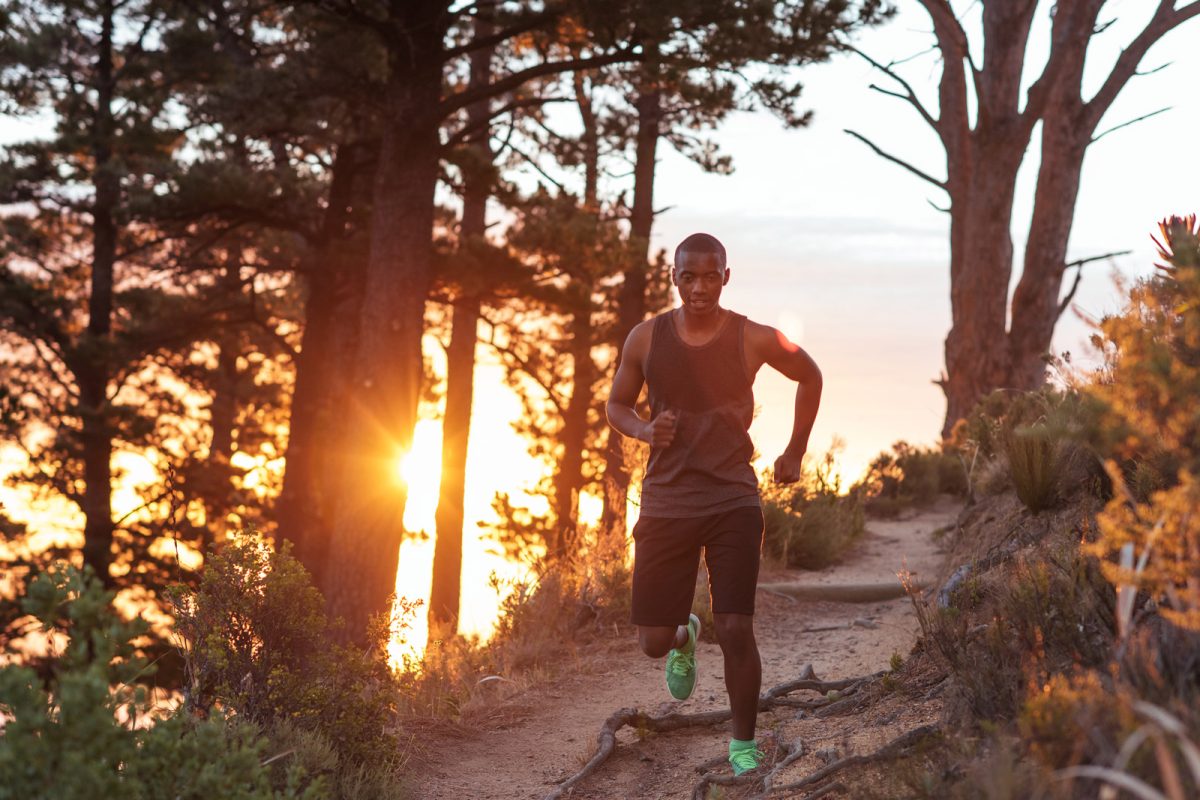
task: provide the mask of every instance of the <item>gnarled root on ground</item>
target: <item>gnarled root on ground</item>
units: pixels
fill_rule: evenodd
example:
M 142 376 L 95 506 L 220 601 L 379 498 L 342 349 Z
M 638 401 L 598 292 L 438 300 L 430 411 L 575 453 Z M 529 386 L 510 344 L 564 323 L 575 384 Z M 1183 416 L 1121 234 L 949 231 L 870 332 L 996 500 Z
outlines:
M 911 749 L 926 739 L 939 733 L 938 725 L 928 724 L 914 729 L 897 738 L 870 754 L 849 756 L 833 762 L 798 781 L 773 786 L 770 791 L 771 796 L 784 797 L 795 797 L 804 791 L 803 800 L 815 800 L 843 787 L 831 779 L 833 776 L 847 768 L 866 764 L 892 760 L 906 756 Z
M 545 800 L 556 800 L 595 771 L 611 756 L 616 746 L 616 734 L 622 727 L 629 726 L 650 732 L 666 732 L 687 728 L 716 725 L 729 720 L 732 714 L 728 709 L 692 714 L 673 713 L 657 716 L 652 716 L 635 708 L 623 708 L 611 715 L 601 727 L 596 752 L 582 769 L 561 782 L 556 789 L 546 796 Z M 759 712 L 779 707 L 818 709 L 841 700 L 845 695 L 856 693 L 859 689 L 877 679 L 883 673 L 857 678 L 834 681 L 823 681 L 817 678 L 810 663 L 803 668 L 799 677 L 771 688 L 759 698 Z M 786 696 L 799 690 L 809 690 L 823 694 L 838 693 L 818 700 L 804 700 Z M 802 746 L 797 742 L 794 749 L 789 747 L 780 763 L 790 757 L 792 762 L 802 754 Z M 708 782 L 727 783 L 729 776 L 711 776 L 722 779 Z M 763 776 L 758 775 L 751 780 L 763 780 Z M 775 769 L 783 769 L 778 763 Z

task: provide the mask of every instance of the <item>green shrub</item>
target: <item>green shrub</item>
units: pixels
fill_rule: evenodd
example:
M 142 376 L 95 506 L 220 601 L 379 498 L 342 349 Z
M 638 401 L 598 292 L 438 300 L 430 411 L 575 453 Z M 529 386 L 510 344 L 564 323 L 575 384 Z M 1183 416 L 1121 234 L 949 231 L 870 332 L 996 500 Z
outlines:
M 21 608 L 39 621 L 52 642 L 65 642 L 49 670 L 41 674 L 15 662 L 0 669 L 0 712 L 8 719 L 0 739 L 0 798 L 71 800 L 114 797 L 148 800 L 166 797 L 188 800 L 324 797 L 322 784 L 314 780 L 302 791 L 303 774 L 294 767 L 281 776 L 279 789 L 272 788 L 268 769 L 262 763 L 267 744 L 253 725 L 214 716 L 201 722 L 182 713 L 147 727 L 135 727 L 153 719 L 144 688 L 136 683 L 150 676 L 154 668 L 135 655 L 134 641 L 148 632 L 143 620 L 124 621 L 111 608 L 111 597 L 89 573 L 58 564 L 31 581 Z
M 297 730 L 322 739 L 337 758 L 322 771 L 336 797 L 389 798 L 401 782 L 399 758 L 406 750 L 398 725 L 398 711 L 403 698 L 400 683 L 386 662 L 386 631 L 378 630 L 375 646 L 367 651 L 335 643 L 322 599 L 304 568 L 291 556 L 287 545 L 276 551 L 254 535 L 230 541 L 222 551 L 210 553 L 197 591 L 177 590 L 171 594 L 186 667 L 185 701 L 188 712 L 203 716 L 217 708 L 230 709 L 269 732 Z M 343 779 L 364 769 L 380 771 L 379 786 L 393 787 L 376 794 L 349 794 Z

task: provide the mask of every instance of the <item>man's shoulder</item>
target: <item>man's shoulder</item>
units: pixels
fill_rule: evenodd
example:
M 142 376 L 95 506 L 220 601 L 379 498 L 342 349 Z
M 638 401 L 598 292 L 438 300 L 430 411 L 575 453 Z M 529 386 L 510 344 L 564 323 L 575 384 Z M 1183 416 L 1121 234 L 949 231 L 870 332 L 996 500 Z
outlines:
M 745 317 L 745 330 L 747 335 L 756 336 L 773 336 L 775 331 L 774 327 L 756 321 L 748 317 Z

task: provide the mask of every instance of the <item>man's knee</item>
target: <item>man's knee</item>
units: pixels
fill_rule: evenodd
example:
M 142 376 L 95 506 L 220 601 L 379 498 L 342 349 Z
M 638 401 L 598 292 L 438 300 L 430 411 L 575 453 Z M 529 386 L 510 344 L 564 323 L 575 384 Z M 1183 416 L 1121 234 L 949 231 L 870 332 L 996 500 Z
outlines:
M 714 624 L 718 640 L 723 650 L 727 652 L 738 653 L 751 652 L 755 647 L 755 643 L 753 627 L 753 616 L 742 614 L 714 614 Z
M 657 658 L 666 655 L 675 644 L 678 627 L 656 627 L 638 626 L 638 633 L 639 646 L 646 655 Z

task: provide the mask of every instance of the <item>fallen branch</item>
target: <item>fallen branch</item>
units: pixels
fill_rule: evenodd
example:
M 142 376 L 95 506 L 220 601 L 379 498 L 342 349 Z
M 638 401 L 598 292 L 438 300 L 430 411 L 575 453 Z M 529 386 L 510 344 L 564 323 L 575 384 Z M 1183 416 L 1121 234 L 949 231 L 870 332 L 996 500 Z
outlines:
M 671 713 L 659 716 L 652 716 L 635 708 L 622 708 L 612 715 L 602 724 L 597 741 L 597 750 L 582 769 L 562 781 L 544 800 L 556 800 L 594 772 L 611 756 L 615 749 L 617 731 L 627 726 L 650 732 L 667 732 L 686 728 L 711 726 L 730 720 L 733 713 L 728 709 L 690 714 Z M 786 696 L 794 691 L 809 690 L 826 695 L 831 692 L 855 692 L 862 686 L 878 678 L 881 673 L 863 677 L 832 681 L 824 681 L 817 678 L 812 665 L 808 664 L 803 668 L 799 677 L 771 688 L 759 698 L 759 712 L 778 707 L 795 707 L 798 702 L 805 702 L 805 708 L 818 708 L 842 700 L 842 694 L 818 701 L 800 701 Z M 763 778 L 759 774 L 754 780 Z
M 837 760 L 796 782 L 781 785 L 774 788 L 773 792 L 794 794 L 822 783 L 828 778 L 848 768 L 865 764 L 891 760 L 901 757 L 912 747 L 925 739 L 938 733 L 939 729 L 937 725 L 930 724 L 911 730 L 872 753 L 866 755 L 850 756 Z M 819 797 L 826 793 L 828 787 L 820 786 L 814 793 L 808 794 L 807 798 Z
M 760 584 L 758 589 L 775 594 L 780 594 L 803 600 L 861 603 L 884 601 L 904 597 L 907 593 L 900 581 L 883 583 L 818 585 L 787 583 Z M 928 587 L 926 583 L 917 583 L 913 586 L 920 591 Z

